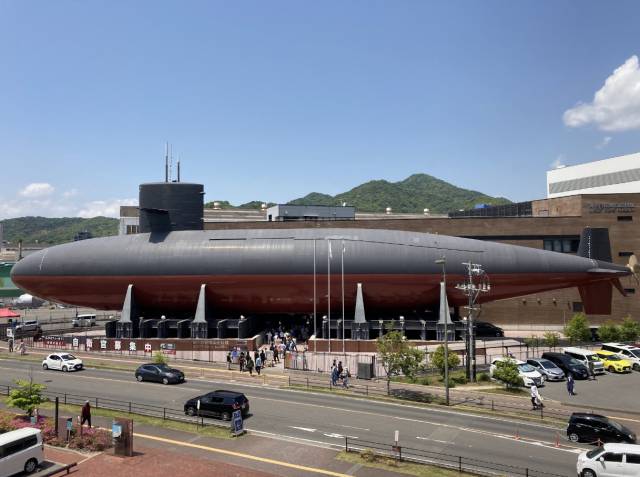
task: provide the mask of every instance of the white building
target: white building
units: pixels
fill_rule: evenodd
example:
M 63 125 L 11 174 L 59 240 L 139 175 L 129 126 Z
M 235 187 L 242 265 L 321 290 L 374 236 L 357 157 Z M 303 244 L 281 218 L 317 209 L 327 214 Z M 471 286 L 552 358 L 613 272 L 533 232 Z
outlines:
M 547 197 L 552 198 L 582 194 L 631 193 L 640 193 L 640 153 L 636 153 L 603 160 L 571 166 L 560 167 L 553 170 L 547 171 Z

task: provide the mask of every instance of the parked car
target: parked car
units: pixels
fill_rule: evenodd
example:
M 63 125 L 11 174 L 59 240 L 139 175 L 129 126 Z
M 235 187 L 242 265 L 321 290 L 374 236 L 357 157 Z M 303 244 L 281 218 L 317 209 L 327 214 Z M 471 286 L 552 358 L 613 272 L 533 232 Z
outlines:
M 25 333 L 36 332 L 41 330 L 38 320 L 25 320 L 16 324 L 15 329 L 16 333 L 20 334 L 21 333 Z
M 182 383 L 185 379 L 184 373 L 178 369 L 172 368 L 165 364 L 160 364 L 151 363 L 142 365 L 136 369 L 135 374 L 136 379 L 140 382 L 147 381 L 160 382 L 166 385 L 172 383 Z
M 530 387 L 535 383 L 538 387 L 544 384 L 545 379 L 541 373 L 537 371 L 534 367 L 524 361 L 514 360 L 518 366 L 518 372 L 523 381 L 524 386 Z M 496 363 L 511 358 L 497 358 L 492 361 L 490 369 L 490 377 L 493 377 L 496 367 Z
M 632 369 L 636 371 L 640 371 L 640 348 L 634 346 L 617 343 L 604 343 L 601 348 L 606 351 L 610 351 L 615 353 L 628 360 L 632 363 Z
M 589 371 L 584 365 L 575 359 L 563 353 L 555 352 L 544 352 L 541 358 L 551 361 L 564 371 L 566 377 L 570 372 L 575 379 L 587 379 L 589 376 Z
M 185 414 L 192 416 L 196 415 L 218 417 L 224 420 L 230 420 L 234 411 L 240 410 L 243 416 L 249 415 L 249 402 L 245 395 L 237 392 L 222 390 L 218 390 L 207 394 L 190 399 L 185 403 L 184 408 Z M 198 410 L 198 400 L 200 405 Z
M 632 363 L 629 361 L 620 357 L 620 356 L 613 352 L 604 350 L 597 351 L 598 356 L 602 359 L 604 367 L 610 372 L 626 373 L 631 372 Z
M 565 379 L 565 375 L 563 371 L 555 364 L 549 360 L 540 358 L 534 359 L 528 359 L 527 363 L 534 367 L 538 372 L 544 376 L 547 381 L 561 381 Z
M 605 374 L 605 369 L 603 363 L 595 351 L 574 347 L 563 348 L 564 353 L 579 361 L 589 369 L 589 363 L 593 363 L 594 374 Z
M 88 327 L 96 325 L 96 314 L 82 314 L 76 316 L 72 321 L 72 327 Z
M 44 445 L 41 430 L 33 428 L 28 427 L 7 432 L 0 435 L 0 477 L 6 477 L 23 472 L 28 473 L 33 473 L 44 460 Z
M 577 466 L 577 472 L 580 477 L 607 477 L 630 476 L 636 476 L 640 475 L 640 445 L 626 444 L 607 443 L 594 449 L 582 452 L 578 457 Z
M 485 337 L 504 337 L 504 332 L 502 328 L 498 327 L 491 323 L 479 321 L 480 322 L 475 322 L 475 336 L 480 338 Z
M 570 417 L 567 429 L 567 437 L 573 442 L 601 443 L 612 442 L 621 442 L 633 444 L 636 442 L 636 434 L 624 426 L 602 415 L 587 413 L 573 413 Z
M 65 372 L 72 371 L 77 371 L 83 369 L 83 364 L 82 360 L 69 353 L 60 352 L 62 353 L 54 353 L 47 356 L 42 363 L 42 367 L 46 370 L 48 369 L 61 370 Z

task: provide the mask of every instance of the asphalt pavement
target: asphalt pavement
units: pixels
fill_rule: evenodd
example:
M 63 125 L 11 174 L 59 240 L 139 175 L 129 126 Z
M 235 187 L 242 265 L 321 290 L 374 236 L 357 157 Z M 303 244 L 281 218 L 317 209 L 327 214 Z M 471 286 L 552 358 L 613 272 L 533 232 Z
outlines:
M 345 436 L 355 440 L 389 443 L 393 441 L 395 430 L 399 431 L 401 446 L 445 453 L 565 475 L 574 475 L 577 455 L 586 446 L 575 446 L 566 442 L 563 431 L 543 424 L 517 422 L 501 417 L 480 416 L 451 409 L 433 408 L 375 401 L 330 394 L 272 388 L 258 384 L 192 379 L 183 384 L 166 386 L 153 383 L 136 383 L 132 372 L 90 369 L 75 373 L 42 370 L 40 366 L 21 361 L 5 360 L 0 363 L 0 384 L 11 384 L 13 379 L 26 377 L 31 373 L 35 381 L 45 383 L 48 391 L 133 402 L 176 409 L 181 409 L 186 399 L 217 389 L 230 389 L 245 393 L 250 401 L 252 415 L 246 420 L 245 427 L 254 433 L 278 439 L 289 439 L 323 447 L 343 447 Z M 559 432 L 561 446 L 555 447 Z

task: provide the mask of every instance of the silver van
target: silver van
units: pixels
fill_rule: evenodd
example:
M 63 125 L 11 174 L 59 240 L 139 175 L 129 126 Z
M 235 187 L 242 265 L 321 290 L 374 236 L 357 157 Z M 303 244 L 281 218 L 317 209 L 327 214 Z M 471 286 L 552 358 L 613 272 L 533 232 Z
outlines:
M 574 347 L 563 348 L 564 353 L 579 361 L 583 364 L 589 369 L 589 362 L 593 363 L 593 369 L 595 374 L 604 374 L 605 372 L 604 366 L 602 362 L 595 351 Z
M 76 316 L 72 321 L 72 327 L 90 327 L 96 325 L 96 314 L 82 314 Z
M 41 430 L 32 428 L 24 428 L 0 434 L 0 477 L 8 477 L 21 472 L 30 473 L 35 472 L 44 459 L 44 447 Z

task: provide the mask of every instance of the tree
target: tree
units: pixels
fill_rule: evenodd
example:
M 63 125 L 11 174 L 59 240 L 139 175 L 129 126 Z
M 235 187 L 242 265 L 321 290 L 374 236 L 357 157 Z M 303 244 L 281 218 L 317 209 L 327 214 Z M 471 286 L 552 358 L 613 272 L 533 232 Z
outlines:
M 640 333 L 640 324 L 629 316 L 627 316 L 623 321 L 620 327 L 620 340 L 625 341 L 636 341 Z
M 153 362 L 156 364 L 167 364 L 167 359 L 163 353 L 159 350 L 158 350 L 154 353 L 153 357 L 154 356 Z
M 439 345 L 433 353 L 430 354 L 431 363 L 437 368 L 441 376 L 444 378 L 445 370 L 444 345 Z M 460 361 L 459 355 L 448 349 L 448 366 L 449 370 L 453 369 L 459 365 Z
M 550 331 L 546 331 L 544 335 L 544 339 L 545 343 L 549 348 L 554 349 L 558 346 L 559 342 L 559 337 L 558 333 Z
M 377 353 L 387 376 L 387 390 L 390 395 L 390 381 L 392 376 L 404 375 L 412 380 L 415 376 L 423 367 L 422 363 L 424 356 L 422 352 L 409 344 L 400 331 L 390 331 L 377 339 Z
M 17 387 L 11 390 L 9 394 L 9 397 L 6 402 L 9 407 L 16 407 L 26 412 L 30 417 L 33 413 L 33 412 L 39 405 L 48 399 L 42 396 L 42 394 L 46 386 L 42 384 L 34 383 L 32 379 L 27 380 L 15 380 Z
M 492 377 L 504 383 L 507 388 L 511 388 L 520 387 L 524 385 L 522 378 L 519 373 L 518 366 L 515 360 L 510 358 L 495 362 L 495 368 Z
M 591 335 L 589 323 L 584 313 L 576 313 L 566 325 L 564 329 L 564 334 L 569 340 L 571 344 L 590 340 Z
M 534 353 L 535 349 L 539 348 L 541 343 L 541 339 L 536 335 L 533 335 L 533 336 L 525 338 L 524 341 L 528 348 L 531 348 Z
M 598 333 L 599 339 L 603 342 L 616 342 L 620 340 L 621 330 L 619 326 L 610 320 L 602 324 L 598 329 Z

